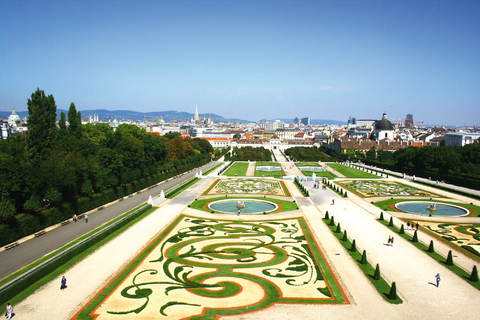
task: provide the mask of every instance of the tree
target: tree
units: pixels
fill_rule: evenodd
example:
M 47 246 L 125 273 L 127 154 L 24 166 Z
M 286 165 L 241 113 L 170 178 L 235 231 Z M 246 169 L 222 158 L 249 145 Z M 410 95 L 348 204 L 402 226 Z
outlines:
M 74 103 L 72 102 L 69 108 L 68 115 L 68 119 L 69 125 L 68 130 L 70 134 L 74 137 L 78 139 L 81 139 L 83 129 L 81 121 L 81 113 L 77 111 Z
M 241 138 L 241 134 L 240 133 L 236 133 L 233 135 L 233 139 L 240 139 Z
M 16 213 L 16 209 L 14 205 L 10 200 L 11 199 L 4 199 L 3 196 L 0 202 L 0 219 L 3 220 L 8 220 L 14 217 Z
M 38 166 L 51 154 L 54 144 L 57 132 L 56 121 L 56 104 L 52 95 L 46 96 L 43 90 L 38 89 L 31 96 L 27 103 L 29 114 L 27 125 L 28 129 L 26 136 L 28 152 L 28 157 L 30 161 L 34 166 Z

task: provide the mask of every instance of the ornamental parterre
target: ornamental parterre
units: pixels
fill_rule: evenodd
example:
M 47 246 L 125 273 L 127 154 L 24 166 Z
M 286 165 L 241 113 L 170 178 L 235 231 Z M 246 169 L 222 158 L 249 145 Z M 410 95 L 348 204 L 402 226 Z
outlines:
M 260 221 L 235 221 L 220 219 L 207 219 L 181 215 L 80 311 L 74 319 L 130 319 L 134 314 L 136 319 L 212 319 L 219 315 L 240 314 L 260 310 L 278 303 L 313 304 L 323 303 L 348 304 L 348 300 L 317 245 L 302 217 Z

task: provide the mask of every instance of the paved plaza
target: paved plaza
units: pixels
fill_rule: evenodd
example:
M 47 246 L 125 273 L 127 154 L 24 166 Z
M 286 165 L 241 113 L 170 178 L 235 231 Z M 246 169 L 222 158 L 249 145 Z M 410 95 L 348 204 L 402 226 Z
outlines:
M 396 237 L 393 247 L 386 244 L 392 232 L 377 221 L 381 210 L 365 199 L 351 193 L 346 199 L 329 190 L 314 189 L 312 180 L 304 183 L 310 193 L 310 198 L 304 198 L 291 181 L 285 181 L 285 185 L 300 207 L 296 210 L 266 215 L 218 215 L 189 208 L 189 204 L 204 193 L 218 179 L 227 179 L 216 174 L 217 170 L 175 198 L 167 201 L 151 214 L 65 272 L 69 287 L 61 292 L 59 279 L 44 286 L 14 308 L 18 319 L 181 319 L 196 317 L 226 319 L 453 319 L 475 319 L 477 313 L 476 306 L 480 301 L 480 291 L 400 237 Z M 370 264 L 380 265 L 383 278 L 396 284 L 398 294 L 404 302 L 398 306 L 385 301 L 322 220 L 327 211 L 356 242 L 358 250 L 367 250 Z M 462 202 L 480 205 L 479 201 L 389 176 L 388 181 L 405 184 Z M 452 247 L 420 231 L 419 240 L 427 244 L 433 239 L 436 252 L 446 256 Z M 480 263 L 459 252 L 454 252 L 454 262 L 469 272 L 475 264 L 480 269 Z M 166 295 L 163 290 L 148 289 L 141 284 L 150 282 L 157 274 L 162 275 L 158 281 L 173 288 Z M 394 213 L 394 223 L 399 226 L 406 214 Z M 297 174 L 302 174 L 289 163 L 281 163 L 282 167 Z M 228 247 L 219 254 L 202 255 L 221 246 Z M 480 217 L 459 218 L 462 222 L 480 222 Z M 442 278 L 439 288 L 434 284 L 437 272 Z M 204 287 L 193 286 L 192 280 L 198 279 Z M 191 267 L 181 267 L 183 260 L 189 260 Z M 256 247 L 256 252 L 246 248 L 245 244 Z M 285 259 L 274 261 L 283 255 Z

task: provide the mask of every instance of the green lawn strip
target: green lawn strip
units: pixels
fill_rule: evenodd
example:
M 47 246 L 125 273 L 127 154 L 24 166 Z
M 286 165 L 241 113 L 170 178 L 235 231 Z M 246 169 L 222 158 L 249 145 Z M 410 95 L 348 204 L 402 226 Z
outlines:
M 236 173 L 237 175 L 238 176 L 246 176 L 247 171 L 249 166 L 249 163 L 245 162 L 236 162 L 226 170 L 223 174 L 223 175 L 230 176 L 235 176 Z
M 281 167 L 280 163 L 276 162 L 257 161 L 256 164 L 256 166 L 274 166 Z
M 207 175 L 215 170 L 219 167 L 223 165 L 224 164 L 220 163 L 215 166 L 209 169 L 205 172 L 201 173 L 204 175 Z
M 165 193 L 166 198 L 171 199 L 172 199 L 194 184 L 198 182 L 200 179 L 196 177 L 195 177 L 186 181 L 180 185 L 173 188 L 169 190 Z
M 286 197 L 291 197 L 291 195 L 285 183 L 283 182 L 285 181 L 280 181 L 281 186 L 284 192 Z
M 480 281 L 471 281 L 470 278 L 470 273 L 469 273 L 463 269 L 456 265 L 446 265 L 446 258 L 436 252 L 428 252 L 428 246 L 421 242 L 420 241 L 416 242 L 412 242 L 413 237 L 406 233 L 400 234 L 400 229 L 394 226 L 389 226 L 389 222 L 385 220 L 378 220 L 378 221 L 400 236 L 408 241 L 416 247 L 425 253 L 445 267 L 447 268 L 476 288 L 480 290 Z
M 315 172 L 315 174 L 317 177 L 317 178 L 321 177 L 325 177 L 329 179 L 330 180 L 334 180 L 337 176 L 334 174 L 328 171 L 318 171 L 320 172 Z M 301 171 L 305 176 L 309 176 L 309 177 L 313 176 L 314 171 L 307 171 L 303 170 Z
M 255 168 L 255 173 L 254 175 L 258 177 L 273 177 L 280 178 L 286 175 L 283 169 L 281 169 L 277 171 L 264 171 L 256 170 Z
M 143 203 L 137 207 L 127 212 L 108 222 L 101 226 L 78 238 L 62 247 L 51 253 L 39 259 L 9 276 L 5 278 L 0 281 L 0 286 L 2 286 L 33 268 L 47 260 L 53 257 L 69 248 L 79 242 L 83 240 L 114 223 L 144 205 Z
M 417 199 L 393 199 L 389 199 L 371 203 L 385 211 L 401 211 L 393 209 L 393 205 L 399 202 L 427 201 L 432 202 L 451 204 L 459 206 L 468 209 L 471 213 L 467 216 L 461 216 L 464 217 L 471 217 L 476 214 L 480 214 L 480 207 L 472 204 L 459 203 L 441 200 L 437 200 L 431 199 L 433 200 Z
M 220 181 L 220 179 L 216 179 L 214 183 L 213 182 L 202 195 L 207 195 Z
M 264 197 L 238 197 L 239 200 L 241 198 L 242 200 L 255 199 L 268 201 L 276 203 L 277 205 L 281 205 L 281 210 L 274 212 L 282 212 L 295 210 L 299 209 L 296 203 L 292 201 L 288 201 L 270 198 Z M 207 203 L 232 198 L 238 199 L 235 197 L 231 196 L 228 197 L 222 197 L 206 199 L 202 199 L 193 201 L 189 206 L 194 209 L 203 211 L 210 212 L 212 211 L 209 209 L 204 209 L 204 207 Z
M 18 294 L 10 298 L 9 297 L 9 302 L 14 305 L 22 301 L 32 294 L 39 288 L 53 280 L 58 278 L 60 284 L 60 276 L 67 270 L 110 241 L 139 221 L 144 218 L 157 209 L 156 207 L 152 207 L 140 215 L 135 218 L 131 221 L 95 244 L 87 248 L 81 253 L 77 255 L 56 269 L 49 273 L 39 280 L 33 283 L 27 288 Z M 97 232 L 100 228 L 96 229 Z M 65 247 L 59 250 L 65 249 Z
M 355 169 L 336 163 L 328 163 L 328 165 L 332 168 L 333 168 L 338 172 L 348 178 L 361 178 L 376 179 L 380 178 L 379 176 L 369 173 Z
M 403 303 L 402 299 L 397 295 L 397 298 L 392 300 L 388 297 L 391 287 L 381 276 L 379 280 L 374 279 L 375 268 L 369 263 L 363 264 L 361 262 L 362 258 L 362 254 L 357 250 L 354 252 L 351 251 L 352 243 L 350 240 L 344 241 L 343 238 L 343 234 L 341 231 L 340 233 L 336 232 L 337 226 L 330 226 L 331 218 L 327 219 L 323 218 L 324 223 L 326 224 L 333 234 L 343 246 L 364 273 L 365 275 L 371 282 L 383 298 L 388 302 L 394 304 L 399 304 Z

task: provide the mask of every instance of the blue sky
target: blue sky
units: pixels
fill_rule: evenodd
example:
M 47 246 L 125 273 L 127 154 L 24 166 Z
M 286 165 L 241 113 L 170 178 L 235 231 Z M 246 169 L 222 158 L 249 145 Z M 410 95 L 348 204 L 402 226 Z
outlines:
M 178 110 L 194 113 L 196 103 L 200 113 L 211 112 L 226 117 L 252 120 L 282 118 L 306 117 L 346 121 L 350 115 L 359 118 L 379 119 L 385 109 L 390 119 L 401 119 L 411 112 L 416 120 L 435 125 L 480 125 L 480 1 L 405 1 L 239 1 L 26 1 L 1 0 L 0 5 L 0 111 L 27 110 L 26 101 L 37 87 L 54 96 L 59 109 L 67 109 L 73 101 L 79 110 L 96 109 L 150 111 Z

